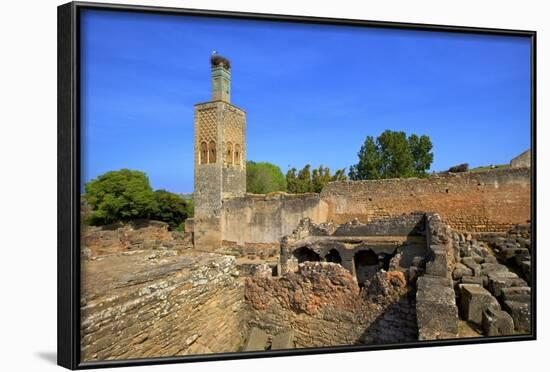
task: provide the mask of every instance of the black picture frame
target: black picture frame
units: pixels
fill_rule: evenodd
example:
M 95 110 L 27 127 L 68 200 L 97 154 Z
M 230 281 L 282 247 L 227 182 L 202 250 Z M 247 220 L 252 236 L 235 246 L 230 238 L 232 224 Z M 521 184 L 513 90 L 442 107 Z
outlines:
M 71 369 L 82 369 L 220 360 L 360 351 L 435 346 L 475 344 L 491 342 L 502 342 L 536 340 L 536 314 L 537 289 L 536 280 L 536 141 L 536 32 L 532 31 L 439 25 L 298 16 L 159 7 L 79 2 L 71 2 L 58 7 L 58 201 L 58 278 L 57 355 L 59 365 Z M 438 340 L 396 344 L 349 346 L 282 350 L 248 353 L 244 352 L 176 357 L 88 362 L 80 362 L 80 252 L 80 81 L 79 77 L 80 61 L 80 14 L 83 9 L 97 9 L 113 11 L 156 13 L 160 14 L 202 16 L 304 23 L 309 24 L 324 24 L 426 31 L 439 31 L 474 34 L 520 36 L 531 38 L 531 189 L 532 259 L 535 264 L 532 268 L 532 321 L 531 334 L 467 339 Z

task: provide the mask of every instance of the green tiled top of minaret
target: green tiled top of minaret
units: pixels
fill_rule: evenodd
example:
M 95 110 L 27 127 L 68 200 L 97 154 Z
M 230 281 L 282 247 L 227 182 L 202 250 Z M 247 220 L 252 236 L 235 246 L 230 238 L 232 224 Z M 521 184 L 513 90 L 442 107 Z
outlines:
M 230 103 L 231 81 L 230 63 L 229 60 L 222 56 L 215 54 L 211 57 L 212 93 L 212 101 L 216 101 L 221 100 Z

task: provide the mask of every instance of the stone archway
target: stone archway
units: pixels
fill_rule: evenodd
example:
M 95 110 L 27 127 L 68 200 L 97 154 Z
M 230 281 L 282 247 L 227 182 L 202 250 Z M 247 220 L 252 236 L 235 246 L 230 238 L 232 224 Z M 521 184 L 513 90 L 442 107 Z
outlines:
M 367 278 L 372 275 L 376 273 L 380 268 L 380 262 L 377 254 L 371 249 L 357 251 L 354 256 L 354 264 L 357 280 L 360 286 L 362 286 Z
M 342 259 L 340 254 L 337 250 L 333 248 L 325 255 L 325 259 L 328 263 L 329 262 L 340 264 L 342 263 Z
M 301 247 L 293 251 L 292 255 L 297 259 L 298 263 L 300 263 L 308 261 L 317 262 L 321 261 L 321 256 L 317 253 L 311 249 L 307 247 Z

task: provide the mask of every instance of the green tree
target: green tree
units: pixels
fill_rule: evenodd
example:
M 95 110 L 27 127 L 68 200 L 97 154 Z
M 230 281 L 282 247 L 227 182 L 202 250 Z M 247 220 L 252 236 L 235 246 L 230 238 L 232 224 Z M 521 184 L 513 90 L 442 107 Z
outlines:
M 127 169 L 123 169 L 118 171 L 110 171 L 92 180 L 85 185 L 85 193 L 84 198 L 92 210 L 90 217 L 90 223 L 100 225 L 137 218 L 149 218 L 156 208 L 156 204 L 153 196 L 153 192 L 149 183 L 147 176 L 142 172 Z
M 247 161 L 246 168 L 247 175 L 246 179 L 247 185 L 247 193 L 264 194 L 277 191 L 287 191 L 287 181 L 280 168 L 272 163 Z
M 353 180 L 372 179 L 379 179 L 382 177 L 381 173 L 382 169 L 381 165 L 382 163 L 381 154 L 377 144 L 372 136 L 367 136 L 358 154 L 359 160 L 357 164 L 351 166 L 349 172 L 349 178 Z
M 352 180 L 392 178 L 421 177 L 425 177 L 433 161 L 432 144 L 430 138 L 424 135 L 419 137 L 413 134 L 407 138 L 405 132 L 398 132 L 387 130 L 375 139 L 368 135 L 358 154 L 359 159 L 358 163 L 350 167 L 349 176 Z
M 194 199 L 190 198 L 192 199 L 187 199 L 185 200 L 186 204 L 186 209 L 188 218 L 192 218 L 194 215 Z
M 427 171 L 430 167 L 433 161 L 433 154 L 431 151 L 433 147 L 431 141 L 429 137 L 425 135 L 419 137 L 413 133 L 409 138 L 409 144 L 412 157 L 414 162 L 413 166 L 416 176 L 423 176 L 427 175 Z
M 287 185 L 287 191 L 290 193 L 297 193 L 298 187 L 297 170 L 296 168 L 292 168 L 287 171 L 286 177 Z
M 345 169 L 340 169 L 336 171 L 334 175 L 331 175 L 330 168 L 321 165 L 317 168 L 311 170 L 311 166 L 308 164 L 296 174 L 297 170 L 294 168 L 289 169 L 286 176 L 288 188 L 288 192 L 292 193 L 321 192 L 324 186 L 328 183 L 334 181 L 342 181 L 347 180 L 345 173 Z
M 384 178 L 403 178 L 412 177 L 414 174 L 413 160 L 405 132 L 397 132 L 386 130 L 377 138 L 381 155 L 382 173 Z
M 321 165 L 318 169 L 314 169 L 312 173 L 312 189 L 309 191 L 320 193 L 325 185 L 334 180 L 330 173 L 330 169 Z
M 308 164 L 298 172 L 297 179 L 297 193 L 304 193 L 311 192 L 312 188 L 311 168 L 310 164 Z
M 152 219 L 168 223 L 171 230 L 181 225 L 189 216 L 188 202 L 178 195 L 164 190 L 157 190 L 153 193 L 155 204 L 155 208 L 149 217 Z
M 336 170 L 335 174 L 331 177 L 331 182 L 336 181 L 347 181 L 348 179 L 345 172 L 345 168 L 341 169 Z

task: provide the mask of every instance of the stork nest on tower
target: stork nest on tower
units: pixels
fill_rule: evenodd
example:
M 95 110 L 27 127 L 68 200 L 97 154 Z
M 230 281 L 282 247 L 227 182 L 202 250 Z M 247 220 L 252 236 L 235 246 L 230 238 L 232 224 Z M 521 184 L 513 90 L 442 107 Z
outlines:
M 216 54 L 211 56 L 210 60 L 212 67 L 220 66 L 220 65 L 229 70 L 231 66 L 230 65 L 230 61 L 226 58 L 220 55 L 219 55 Z

